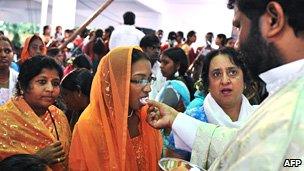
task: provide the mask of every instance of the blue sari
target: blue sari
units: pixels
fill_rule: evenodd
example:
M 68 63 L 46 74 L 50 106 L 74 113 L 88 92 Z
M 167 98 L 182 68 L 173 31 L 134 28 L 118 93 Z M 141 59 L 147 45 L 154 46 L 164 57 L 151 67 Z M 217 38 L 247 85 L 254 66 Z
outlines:
M 160 92 L 157 99 L 162 95 L 161 93 L 167 88 L 171 88 L 178 94 L 184 105 L 186 109 L 188 109 L 188 107 L 187 107 L 190 103 L 190 93 L 188 89 L 185 84 L 181 81 L 177 80 L 168 80 Z M 173 152 L 177 154 L 186 160 L 190 160 L 191 153 L 183 150 L 177 149 L 175 147 L 174 139 L 172 131 L 167 137 L 162 131 L 163 135 L 164 147 L 164 150 L 168 149 L 173 150 Z M 196 104 L 191 110 L 187 110 L 186 114 L 202 121 L 205 122 L 207 121 L 205 114 L 204 114 L 202 109 L 202 105 L 200 105 Z M 200 102 L 202 103 L 201 100 L 200 98 Z

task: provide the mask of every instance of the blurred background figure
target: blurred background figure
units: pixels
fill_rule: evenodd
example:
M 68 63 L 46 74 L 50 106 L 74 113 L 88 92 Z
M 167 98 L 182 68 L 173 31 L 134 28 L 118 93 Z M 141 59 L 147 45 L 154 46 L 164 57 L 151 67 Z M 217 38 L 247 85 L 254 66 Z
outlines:
M 176 42 L 176 38 L 177 36 L 175 32 L 174 31 L 170 31 L 172 32 L 169 32 L 168 37 L 166 41 L 167 42 L 162 43 L 161 46 L 161 52 L 162 52 L 167 49 L 173 47 L 174 47 L 174 46 Z
M 156 35 L 158 38 L 161 43 L 162 41 L 163 35 L 164 33 L 162 29 L 159 29 L 156 33 Z
M 47 56 L 48 56 L 54 59 L 62 68 L 63 69 L 64 69 L 66 64 L 65 61 L 66 63 L 65 59 L 66 60 L 64 55 L 60 49 L 56 47 L 55 48 L 51 48 L 47 50 Z
M 89 56 L 81 54 L 83 55 L 79 55 L 75 57 L 70 58 L 67 63 L 67 65 L 64 70 L 64 76 L 71 72 L 72 71 L 77 68 L 85 68 L 92 72 L 93 73 L 92 63 L 91 65 L 90 61 Z
M 226 35 L 224 34 L 218 34 L 215 40 L 215 44 L 219 47 L 217 48 L 220 49 L 224 47 L 225 47 L 226 39 Z
M 225 44 L 225 48 L 226 47 L 234 48 L 236 41 L 233 37 L 229 37 L 229 39 L 228 37 Z
M 45 45 L 42 39 L 42 38 L 37 35 L 35 35 L 27 37 L 22 49 L 21 56 L 21 58 L 19 62 L 17 63 L 21 64 L 23 63 L 28 59 L 29 59 L 34 56 L 41 55 L 46 55 L 47 50 Z
M 111 50 L 116 47 L 120 46 L 135 45 L 139 45 L 140 41 L 144 36 L 145 34 L 141 31 L 135 28 L 134 23 L 135 25 L 135 19 L 136 17 L 134 13 L 130 11 L 124 13 L 123 18 L 124 24 L 116 28 L 115 29 L 112 33 L 109 43 L 109 49 Z
M 160 65 L 161 65 L 159 61 L 160 55 L 160 42 L 157 36 L 153 34 L 147 34 L 149 35 L 145 35 L 140 42 L 140 46 L 150 60 L 152 67 L 152 76 L 156 78 L 156 79 L 151 86 L 151 91 L 149 94 L 149 99 L 155 99 L 155 98 L 163 86 L 166 80 L 165 76 L 164 78 L 161 72 Z
M 166 81 L 164 85 L 157 95 L 155 100 L 166 104 L 172 107 L 180 112 L 185 112 L 186 108 L 192 99 L 194 94 L 193 82 L 187 75 L 186 77 L 186 72 L 188 67 L 188 63 L 187 56 L 181 48 L 169 48 L 162 53 L 160 60 L 161 64 L 160 68 L 163 75 L 166 79 Z M 171 134 L 171 130 L 163 130 L 163 157 L 173 157 L 180 158 L 186 160 L 190 160 L 190 154 L 184 151 L 176 149 L 174 145 L 174 141 L 172 141 L 173 135 Z
M 213 40 L 214 36 L 212 32 L 208 32 L 205 36 L 205 45 L 198 47 L 196 53 L 198 56 L 201 55 L 205 56 L 206 55 L 211 51 L 214 50 L 212 47 Z
M 71 129 L 72 131 L 74 127 L 74 126 L 78 120 L 78 119 L 80 115 L 90 102 L 90 95 L 92 80 L 93 80 L 93 76 L 91 72 L 85 68 L 77 68 L 64 77 L 61 82 L 61 96 L 63 100 L 67 107 L 67 110 L 66 115 L 68 119 Z
M 63 40 L 62 27 L 60 26 L 56 26 L 54 37 L 54 39 L 60 42 Z
M 196 57 L 196 54 L 193 48 L 194 47 L 191 47 L 192 44 L 196 42 L 197 37 L 196 36 L 196 32 L 194 31 L 189 31 L 187 35 L 187 38 L 185 42 L 181 47 L 184 51 L 187 57 L 189 64 L 190 65 L 191 65 Z
M 104 31 L 103 37 L 102 37 L 105 47 L 105 51 L 108 52 L 109 52 L 109 41 L 113 31 L 114 31 L 114 27 L 112 26 L 108 26 L 110 27 L 107 27 Z
M 0 105 L 2 105 L 10 99 L 13 95 L 15 91 L 15 87 L 17 82 L 18 72 L 17 72 L 13 69 L 10 67 L 13 59 L 13 49 L 11 41 L 6 37 L 4 36 L 0 36 Z
M 51 33 L 51 26 L 47 25 L 43 27 L 43 33 L 41 37 L 43 41 L 43 42 L 46 46 L 47 48 L 51 42 L 52 44 L 53 39 L 52 41 L 53 36 L 52 38 Z
M 185 39 L 184 37 L 184 33 L 182 31 L 178 31 L 176 35 L 177 35 L 176 38 L 176 43 L 175 47 L 177 47 L 181 48 L 184 43 Z

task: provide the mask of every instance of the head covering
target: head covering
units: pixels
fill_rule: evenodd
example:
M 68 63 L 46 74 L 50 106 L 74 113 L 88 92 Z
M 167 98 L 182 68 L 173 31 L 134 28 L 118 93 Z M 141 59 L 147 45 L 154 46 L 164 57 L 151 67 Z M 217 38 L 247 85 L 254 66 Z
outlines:
M 37 151 L 48 146 L 53 143 L 59 140 L 61 142 L 66 155 L 68 155 L 70 145 L 71 133 L 69 125 L 66 117 L 64 113 L 59 109 L 55 106 L 51 105 L 46 113 L 40 116 L 36 114 L 22 96 L 18 96 L 10 99 L 6 104 L 0 106 L 0 121 L 1 119 L 0 128 L 0 146 L 1 144 L 0 153 L 0 160 L 15 154 L 36 154 Z M 67 162 L 63 162 L 55 164 L 51 165 L 52 170 L 67 170 Z
M 42 55 L 46 55 L 46 52 L 47 50 L 41 37 L 37 35 L 33 34 L 35 35 L 27 37 L 23 47 L 22 49 L 21 56 L 21 63 L 22 63 L 26 60 L 30 58 L 28 57 L 31 57 L 29 53 L 29 46 L 31 45 L 29 45 L 31 41 L 32 43 L 33 39 L 40 39 L 43 44 L 44 47 L 42 51 Z
M 138 47 L 131 47 L 119 47 L 112 50 L 101 60 L 93 81 L 92 85 L 89 105 L 82 114 L 74 129 L 74 131 L 69 162 L 70 170 L 138 170 L 136 160 L 136 156 L 130 139 L 128 127 L 129 93 L 130 87 L 131 65 L 132 52 L 134 48 L 141 49 Z M 144 155 L 146 163 L 144 170 L 158 170 L 157 162 L 161 155 L 162 141 L 158 130 L 154 130 L 145 122 L 146 116 L 146 109 L 142 108 L 139 112 L 140 121 L 139 126 L 141 129 L 140 133 L 143 137 L 144 151 Z

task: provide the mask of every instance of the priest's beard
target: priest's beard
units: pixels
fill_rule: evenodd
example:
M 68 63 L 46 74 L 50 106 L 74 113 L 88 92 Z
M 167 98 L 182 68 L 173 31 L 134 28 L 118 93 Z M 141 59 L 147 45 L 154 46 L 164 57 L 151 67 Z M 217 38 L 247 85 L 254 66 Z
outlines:
M 258 75 L 266 71 L 279 66 L 283 64 L 283 62 L 278 50 L 273 43 L 269 43 L 263 38 L 259 29 L 259 25 L 257 21 L 255 23 L 253 20 L 251 27 L 247 40 L 240 44 L 240 49 L 242 53 L 244 56 L 246 62 L 251 73 L 254 77 L 258 77 Z

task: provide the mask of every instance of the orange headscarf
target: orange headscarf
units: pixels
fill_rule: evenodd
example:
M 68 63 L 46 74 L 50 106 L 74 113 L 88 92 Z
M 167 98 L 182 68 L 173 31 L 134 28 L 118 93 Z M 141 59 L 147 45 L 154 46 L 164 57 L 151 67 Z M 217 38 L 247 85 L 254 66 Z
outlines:
M 54 120 L 53 124 L 49 111 L 41 116 L 37 116 L 31 108 L 27 103 L 22 97 L 15 97 L 10 100 L 5 104 L 0 107 L 0 133 L 0 160 L 15 154 L 35 154 L 38 150 L 47 146 L 57 141 L 57 139 L 58 137 L 63 146 L 66 155 L 68 155 L 70 145 L 71 133 L 67 119 L 63 112 L 54 106 L 50 106 L 49 109 Z M 56 164 L 50 167 L 54 170 L 67 170 L 67 161 L 65 162 Z M 56 134 L 54 123 L 56 125 L 56 129 L 58 133 L 59 138 Z
M 37 35 L 32 35 L 34 36 L 27 37 L 22 50 L 21 55 L 21 63 L 23 63 L 23 62 L 31 57 L 29 53 L 29 48 L 30 44 L 33 40 L 34 39 L 40 39 L 43 44 L 44 47 L 43 48 L 41 53 L 43 54 L 41 55 L 46 55 L 46 52 L 47 50 L 45 46 L 41 37 Z
M 89 105 L 82 114 L 74 129 L 70 153 L 70 163 L 69 161 L 70 170 L 92 170 L 96 171 L 111 170 L 123 171 L 127 170 L 134 171 L 138 170 L 136 160 L 136 156 L 131 143 L 127 125 L 129 104 L 130 74 L 131 76 L 131 60 L 132 50 L 140 47 L 120 47 L 112 50 L 101 60 L 96 74 L 93 81 L 92 85 Z M 146 162 L 145 169 L 153 171 L 158 169 L 157 163 L 161 156 L 162 143 L 161 136 L 158 131 L 153 129 L 145 122 L 146 114 L 146 109 L 142 108 L 140 112 L 140 125 L 142 130 L 144 153 L 144 158 Z

